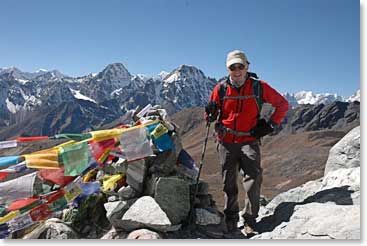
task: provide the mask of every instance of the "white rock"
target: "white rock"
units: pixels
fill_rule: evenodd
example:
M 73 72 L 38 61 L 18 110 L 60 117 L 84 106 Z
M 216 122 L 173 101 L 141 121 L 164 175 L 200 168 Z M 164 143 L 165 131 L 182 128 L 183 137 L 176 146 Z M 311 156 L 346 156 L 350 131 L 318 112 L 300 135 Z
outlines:
M 329 152 L 329 156 L 327 162 L 325 166 L 325 176 L 328 172 L 342 168 L 348 168 L 360 166 L 360 125 L 352 130 L 347 134 L 336 144 L 331 148 Z
M 310 203 L 308 204 L 294 206 L 294 211 L 288 222 L 284 222 L 278 225 L 273 231 L 260 234 L 251 239 L 360 239 L 360 205 L 337 205 L 330 203 L 323 204 L 319 203 Z
M 157 233 L 156 232 L 145 229 L 140 229 L 132 232 L 128 235 L 127 239 L 149 239 L 147 240 L 156 239 L 162 239 L 162 237 Z
M 145 228 L 153 229 L 153 230 L 165 232 L 172 225 L 166 214 L 159 206 L 153 198 L 149 196 L 143 196 L 136 201 L 129 209 L 122 218 L 122 223 L 124 230 L 131 231 L 136 229 Z

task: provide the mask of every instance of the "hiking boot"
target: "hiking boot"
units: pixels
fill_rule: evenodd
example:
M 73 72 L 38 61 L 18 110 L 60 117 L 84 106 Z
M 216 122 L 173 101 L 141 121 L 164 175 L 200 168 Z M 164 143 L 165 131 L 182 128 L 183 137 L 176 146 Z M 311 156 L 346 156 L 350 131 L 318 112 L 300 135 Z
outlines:
M 244 227 L 241 231 L 241 233 L 248 237 L 251 237 L 259 234 L 257 230 L 256 231 L 256 227 L 255 224 L 246 223 L 245 222 Z
M 242 231 L 236 228 L 237 229 L 233 230 L 230 232 L 225 233 L 223 236 L 225 239 L 245 239 L 246 237 L 246 235 L 245 235 L 241 232 Z
M 237 221 L 231 220 L 227 220 L 229 221 L 226 221 L 227 232 L 230 233 L 236 230 L 237 228 Z
M 241 231 L 237 227 L 237 221 L 233 220 L 228 220 L 227 222 L 226 220 L 227 231 L 224 235 L 224 238 L 229 239 L 241 239 L 246 238 Z

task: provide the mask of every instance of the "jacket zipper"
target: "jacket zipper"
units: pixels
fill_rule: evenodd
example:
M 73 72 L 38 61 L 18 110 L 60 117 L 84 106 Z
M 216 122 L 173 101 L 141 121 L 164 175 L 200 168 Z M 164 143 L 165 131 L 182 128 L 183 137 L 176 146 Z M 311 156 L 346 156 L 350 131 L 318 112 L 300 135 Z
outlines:
M 236 105 L 236 109 L 235 113 L 236 111 L 236 116 L 234 120 L 234 131 L 236 131 L 236 126 L 238 115 L 238 107 L 240 99 L 237 99 Z M 237 135 L 233 134 L 233 138 L 232 142 L 235 143 L 235 140 L 236 136 Z M 235 88 L 240 96 L 240 94 L 241 88 L 238 92 L 237 88 Z
M 243 106 L 245 99 L 242 99 L 240 109 L 239 113 L 240 112 L 242 112 L 243 108 Z M 243 85 L 243 92 L 244 90 L 243 94 L 245 97 L 245 87 L 244 89 L 245 85 Z M 240 97 L 242 94 L 243 93 L 240 93 Z M 241 88 L 242 90 L 242 87 Z

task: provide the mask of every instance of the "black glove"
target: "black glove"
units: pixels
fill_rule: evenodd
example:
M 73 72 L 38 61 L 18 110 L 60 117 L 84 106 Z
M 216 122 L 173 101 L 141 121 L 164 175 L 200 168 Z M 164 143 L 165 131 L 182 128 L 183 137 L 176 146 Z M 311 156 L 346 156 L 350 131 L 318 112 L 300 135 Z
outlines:
M 260 138 L 264 136 L 269 134 L 274 131 L 274 127 L 275 125 L 272 121 L 266 122 L 266 120 L 264 119 L 260 119 L 257 124 L 250 132 L 251 136 L 255 137 L 256 138 Z
M 210 101 L 208 105 L 205 106 L 206 117 L 206 121 L 210 122 L 214 122 L 216 120 L 217 116 L 217 103 L 214 101 Z

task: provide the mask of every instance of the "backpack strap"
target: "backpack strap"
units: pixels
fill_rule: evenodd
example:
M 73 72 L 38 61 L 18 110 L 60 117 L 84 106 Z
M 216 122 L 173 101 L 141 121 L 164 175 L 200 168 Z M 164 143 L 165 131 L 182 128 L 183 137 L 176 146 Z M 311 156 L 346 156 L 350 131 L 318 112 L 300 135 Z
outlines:
M 257 118 L 259 121 L 261 114 L 261 110 L 264 103 L 263 96 L 263 87 L 259 79 L 258 79 L 254 77 L 250 77 L 252 84 L 252 88 L 253 94 L 255 98 L 255 101 L 257 106 L 258 112 Z
M 222 115 L 223 109 L 224 100 L 225 98 L 228 86 L 228 78 L 223 80 L 222 80 L 218 89 L 218 93 L 220 98 L 219 113 L 217 121 L 220 122 L 221 122 Z

